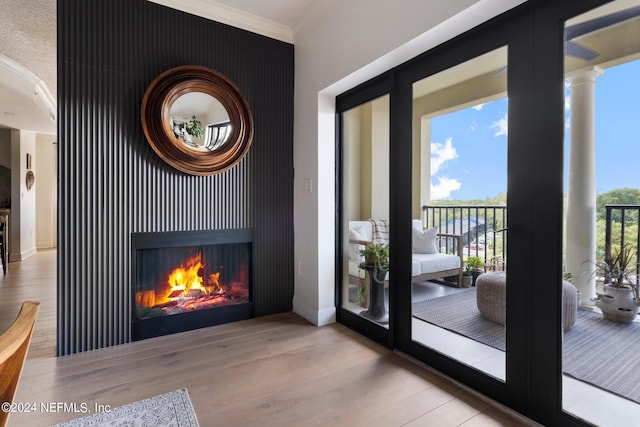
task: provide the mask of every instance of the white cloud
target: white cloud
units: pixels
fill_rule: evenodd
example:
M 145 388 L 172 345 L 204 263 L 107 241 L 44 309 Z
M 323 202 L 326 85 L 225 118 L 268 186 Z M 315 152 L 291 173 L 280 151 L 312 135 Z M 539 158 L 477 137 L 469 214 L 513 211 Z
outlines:
M 448 198 L 452 192 L 460 189 L 461 183 L 455 179 L 446 177 L 438 177 L 437 179 L 438 183 L 436 185 L 430 184 L 430 194 L 431 200 L 436 200 Z
M 492 124 L 491 127 L 492 129 L 496 129 L 496 132 L 494 134 L 495 137 L 503 136 L 507 136 L 508 134 L 508 116 L 506 113 L 505 116 Z
M 437 174 L 443 164 L 458 157 L 457 151 L 453 146 L 451 137 L 446 139 L 445 144 L 434 142 L 431 143 L 431 175 L 433 176 Z
M 478 111 L 482 110 L 482 108 L 483 108 L 485 104 L 483 103 L 481 104 L 479 104 L 472 107 L 474 109 Z

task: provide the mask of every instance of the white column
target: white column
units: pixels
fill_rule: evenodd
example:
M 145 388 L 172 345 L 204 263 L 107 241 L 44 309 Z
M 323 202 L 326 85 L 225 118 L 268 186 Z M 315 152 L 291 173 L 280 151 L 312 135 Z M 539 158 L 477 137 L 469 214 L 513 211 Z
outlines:
M 596 289 L 594 271 L 594 265 L 596 246 L 596 199 L 595 176 L 595 88 L 596 78 L 604 73 L 602 69 L 595 67 L 572 74 L 567 78 L 570 84 L 570 132 L 569 155 L 566 250 L 566 271 L 572 274 L 573 282 L 581 293 L 580 305 L 592 305 L 591 298 L 595 297 Z

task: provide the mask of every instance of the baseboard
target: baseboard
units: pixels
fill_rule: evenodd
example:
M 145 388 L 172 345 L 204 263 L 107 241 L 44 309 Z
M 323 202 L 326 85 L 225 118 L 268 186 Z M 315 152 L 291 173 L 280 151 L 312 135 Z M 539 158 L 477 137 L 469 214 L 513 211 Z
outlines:
M 333 323 L 336 321 L 336 312 L 335 307 L 319 310 L 309 306 L 294 297 L 293 302 L 293 312 L 302 317 L 311 323 L 317 326 L 321 326 Z
M 26 259 L 30 257 L 31 256 L 36 254 L 37 250 L 35 247 L 31 248 L 31 249 L 17 253 L 10 253 L 9 256 L 9 262 L 21 261 Z

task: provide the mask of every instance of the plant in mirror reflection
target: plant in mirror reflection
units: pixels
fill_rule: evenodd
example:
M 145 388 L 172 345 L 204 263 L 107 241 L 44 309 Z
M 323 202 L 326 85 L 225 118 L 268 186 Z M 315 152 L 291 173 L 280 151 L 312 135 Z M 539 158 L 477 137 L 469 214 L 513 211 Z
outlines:
M 197 119 L 194 114 L 191 120 L 187 123 L 185 128 L 187 133 L 191 135 L 196 138 L 202 138 L 204 135 L 204 128 L 201 121 Z

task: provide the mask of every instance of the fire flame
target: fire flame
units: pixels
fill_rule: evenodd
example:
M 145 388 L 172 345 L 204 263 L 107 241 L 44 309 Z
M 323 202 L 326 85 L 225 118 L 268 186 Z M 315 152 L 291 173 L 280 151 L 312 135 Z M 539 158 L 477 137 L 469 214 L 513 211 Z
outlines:
M 218 306 L 242 303 L 248 301 L 249 296 L 248 281 L 248 269 L 246 263 L 241 264 L 237 273 L 233 277 L 230 284 L 221 283 L 221 276 L 224 266 L 220 265 L 217 272 L 204 274 L 205 267 L 201 251 L 198 254 L 183 261 L 179 267 L 173 269 L 159 287 L 154 290 L 141 291 L 136 293 L 136 304 L 141 307 L 160 308 L 168 314 L 173 314 L 205 309 Z
M 209 293 L 203 283 L 203 278 L 201 274 L 201 271 L 204 266 L 199 256 L 195 256 L 187 261 L 185 267 L 181 266 L 173 270 L 168 277 L 168 282 L 172 293 L 180 290 L 184 291 L 193 289 L 194 290 L 200 289 L 205 293 Z

